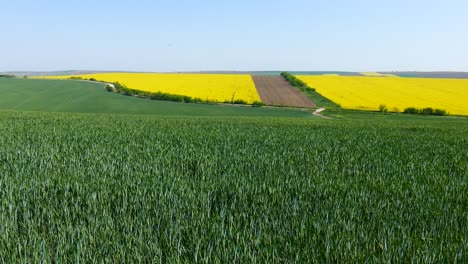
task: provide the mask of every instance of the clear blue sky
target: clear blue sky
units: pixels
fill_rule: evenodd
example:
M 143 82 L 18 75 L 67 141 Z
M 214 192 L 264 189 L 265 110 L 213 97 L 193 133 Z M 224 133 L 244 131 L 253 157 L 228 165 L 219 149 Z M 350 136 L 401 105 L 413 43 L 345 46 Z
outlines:
M 76 69 L 83 70 L 176 71 L 220 70 L 336 70 L 359 71 L 410 70 L 437 70 L 468 71 L 468 0 L 406 0 L 381 1 L 369 0 L 325 0 L 321 1 L 307 0 L 270 1 L 258 0 L 217 1 L 199 0 L 134 1 L 46 0 L 5 0 L 0 2 L 0 71 L 35 70 L 39 71 Z

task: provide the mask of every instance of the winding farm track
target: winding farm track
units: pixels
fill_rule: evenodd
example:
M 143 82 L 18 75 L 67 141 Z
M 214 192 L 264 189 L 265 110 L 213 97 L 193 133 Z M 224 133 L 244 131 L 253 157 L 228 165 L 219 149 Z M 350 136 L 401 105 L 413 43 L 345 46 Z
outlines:
M 279 76 L 252 76 L 253 79 L 258 92 L 263 103 L 267 105 L 282 106 L 302 107 L 311 108 L 316 107 L 315 103 L 313 102 L 305 95 L 297 89 L 289 84 L 283 77 Z
M 320 117 L 326 119 L 330 119 L 332 118 L 323 115 L 320 113 L 326 110 L 325 108 L 320 108 L 316 110 L 313 113 L 314 116 Z

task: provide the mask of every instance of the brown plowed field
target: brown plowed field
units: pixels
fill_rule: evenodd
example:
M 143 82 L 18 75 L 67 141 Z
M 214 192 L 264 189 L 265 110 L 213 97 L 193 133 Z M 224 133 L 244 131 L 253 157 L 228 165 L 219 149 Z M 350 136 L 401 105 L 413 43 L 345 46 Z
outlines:
M 289 84 L 283 77 L 279 76 L 252 76 L 256 86 L 258 92 L 263 103 L 267 105 L 287 106 L 300 107 L 316 107 L 315 103 L 310 100 L 310 99 L 297 89 Z

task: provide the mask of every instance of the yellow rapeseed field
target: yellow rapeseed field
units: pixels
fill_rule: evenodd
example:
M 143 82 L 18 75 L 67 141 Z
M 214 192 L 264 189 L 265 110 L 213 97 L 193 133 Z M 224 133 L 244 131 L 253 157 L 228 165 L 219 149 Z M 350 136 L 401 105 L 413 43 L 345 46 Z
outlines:
M 381 104 L 385 105 L 391 111 L 402 111 L 408 107 L 424 108 L 429 107 L 443 109 L 449 112 L 449 114 L 468 115 L 468 79 L 447 79 L 425 78 L 411 78 L 389 77 L 380 78 L 372 77 L 325 76 L 296 76 L 300 79 L 305 82 L 311 87 L 316 88 L 317 92 L 339 104 L 344 108 L 353 109 L 377 110 Z
M 164 74 L 142 73 L 104 73 L 100 74 L 91 74 L 67 76 L 49 76 L 40 78 L 57 79 L 67 79 L 71 77 L 79 77 L 88 79 L 92 78 L 99 80 L 110 82 L 118 82 L 125 85 L 130 88 L 150 92 L 159 92 L 167 93 L 190 96 L 194 98 L 199 98 L 203 100 L 221 102 L 237 100 L 243 100 L 249 103 L 261 100 L 250 75 L 220 74 Z

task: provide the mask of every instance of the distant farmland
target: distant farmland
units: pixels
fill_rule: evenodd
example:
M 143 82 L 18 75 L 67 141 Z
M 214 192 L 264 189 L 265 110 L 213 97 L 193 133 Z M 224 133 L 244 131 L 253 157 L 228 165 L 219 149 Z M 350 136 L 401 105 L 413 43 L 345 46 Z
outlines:
M 442 78 L 463 79 L 468 79 L 468 72 L 380 72 L 383 74 L 393 74 L 402 77 L 425 78 Z
M 419 109 L 428 108 L 443 110 L 455 115 L 467 115 L 468 88 L 468 79 L 432 78 L 400 78 L 411 72 L 364 72 L 360 73 L 332 71 L 294 72 L 300 79 L 317 89 L 317 93 L 302 92 L 292 87 L 274 72 L 252 72 L 252 76 L 244 72 L 228 72 L 169 74 L 137 73 L 109 73 L 37 77 L 60 79 L 75 77 L 100 80 L 108 82 L 119 82 L 137 90 L 156 92 L 157 91 L 198 98 L 206 102 L 230 103 L 237 102 L 251 104 L 261 102 L 266 105 L 312 108 L 316 106 L 334 105 L 329 103 L 323 104 L 328 99 L 347 109 L 371 110 L 375 111 L 383 107 L 391 112 L 401 112 L 408 108 L 415 108 Z M 454 76 L 463 77 L 464 73 L 415 73 L 420 75 L 441 74 L 446 77 Z

